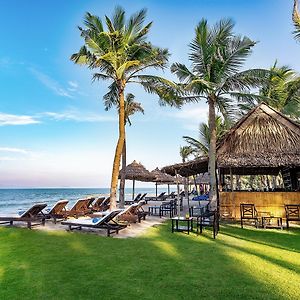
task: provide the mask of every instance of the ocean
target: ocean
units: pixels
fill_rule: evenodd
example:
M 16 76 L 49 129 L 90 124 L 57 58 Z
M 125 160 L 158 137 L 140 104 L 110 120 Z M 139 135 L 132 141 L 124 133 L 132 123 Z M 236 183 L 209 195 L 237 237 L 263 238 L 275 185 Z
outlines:
M 109 192 L 109 188 L 40 188 L 37 189 L 0 189 L 0 213 L 2 214 L 8 212 L 16 212 L 20 210 L 24 210 L 31 207 L 35 203 L 47 203 L 49 207 L 56 203 L 58 200 L 65 199 L 69 200 L 68 208 L 74 204 L 76 200 L 84 197 L 92 195 L 99 196 L 108 196 Z M 155 188 L 135 188 L 135 196 L 139 193 L 147 193 L 150 195 L 155 195 Z M 132 188 L 126 188 L 125 191 L 126 196 L 125 197 L 127 200 L 132 199 Z M 158 193 L 168 190 L 165 186 L 165 188 L 159 187 L 158 189 Z M 175 188 L 170 188 L 171 191 L 175 190 Z

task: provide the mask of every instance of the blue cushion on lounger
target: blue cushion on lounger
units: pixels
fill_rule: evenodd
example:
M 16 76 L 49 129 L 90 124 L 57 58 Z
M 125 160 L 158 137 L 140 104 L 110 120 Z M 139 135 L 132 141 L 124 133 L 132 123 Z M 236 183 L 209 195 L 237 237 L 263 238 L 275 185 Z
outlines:
M 18 213 L 20 216 L 24 214 L 25 212 L 23 209 L 22 211 L 18 211 Z
M 101 218 L 93 218 L 92 221 L 93 223 L 97 223 L 100 219 Z
M 205 194 L 204 195 L 200 195 L 192 198 L 192 200 L 196 201 L 207 200 L 208 200 L 209 196 L 210 195 Z

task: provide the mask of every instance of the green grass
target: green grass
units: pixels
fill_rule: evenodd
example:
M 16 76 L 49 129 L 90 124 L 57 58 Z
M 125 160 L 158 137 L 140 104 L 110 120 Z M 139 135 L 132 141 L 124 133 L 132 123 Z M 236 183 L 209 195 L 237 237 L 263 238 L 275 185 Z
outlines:
M 50 232 L 13 228 L 0 228 L 0 299 L 201 299 L 299 299 L 300 291 L 300 230 L 283 231 L 275 230 L 258 230 L 254 228 L 241 229 L 233 225 L 223 225 L 216 241 L 212 239 L 210 230 L 199 236 L 170 232 L 170 223 L 151 229 L 142 237 L 126 239 L 105 238 L 89 234 L 61 232 Z

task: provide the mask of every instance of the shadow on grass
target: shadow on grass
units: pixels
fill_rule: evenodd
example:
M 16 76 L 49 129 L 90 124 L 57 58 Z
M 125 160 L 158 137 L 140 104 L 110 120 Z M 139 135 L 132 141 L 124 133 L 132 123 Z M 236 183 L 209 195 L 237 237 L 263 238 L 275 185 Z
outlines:
M 222 234 L 234 237 L 248 241 L 258 243 L 264 245 L 272 246 L 281 249 L 300 253 L 300 228 L 288 230 L 270 229 L 264 230 L 266 229 L 258 229 L 250 227 L 245 227 L 242 229 L 237 226 L 233 225 L 222 225 L 221 232 L 222 230 Z
M 244 248 L 227 245 L 233 237 L 229 237 L 220 233 L 220 239 L 212 240 L 210 231 L 201 236 L 170 233 L 170 224 L 166 223 L 156 228 L 152 228 L 146 235 L 138 238 L 120 239 L 107 238 L 89 234 L 75 233 L 51 233 L 12 228 L 0 230 L 0 257 L 1 273 L 0 282 L 1 286 L 0 293 L 0 299 L 18 299 L 21 294 L 23 299 L 34 299 L 38 298 L 49 299 L 93 299 L 97 298 L 116 299 L 198 299 L 204 297 L 208 299 L 282 299 L 280 282 L 275 283 L 251 274 L 252 268 L 246 270 L 242 261 L 237 261 L 228 251 L 232 252 L 246 259 L 253 256 L 253 253 L 247 253 Z M 289 299 L 296 299 L 292 294 Z M 265 259 L 267 263 L 274 263 Z

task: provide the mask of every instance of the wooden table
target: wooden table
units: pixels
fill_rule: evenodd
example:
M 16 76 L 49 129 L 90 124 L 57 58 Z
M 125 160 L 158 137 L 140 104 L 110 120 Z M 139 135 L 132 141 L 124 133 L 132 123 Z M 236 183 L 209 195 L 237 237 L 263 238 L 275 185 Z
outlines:
M 272 228 L 280 228 L 281 230 L 283 229 L 282 218 L 283 217 L 273 216 L 263 216 L 262 219 L 262 227 L 266 229 L 267 227 Z M 276 222 L 275 224 L 271 222 L 274 220 Z M 277 222 L 277 227 L 276 225 Z
M 193 218 L 191 217 L 187 218 L 183 217 L 174 217 L 170 220 L 172 220 L 172 233 L 176 231 L 179 232 L 186 232 L 189 234 L 192 230 L 193 232 Z M 184 225 L 182 224 L 183 222 L 184 224 Z

